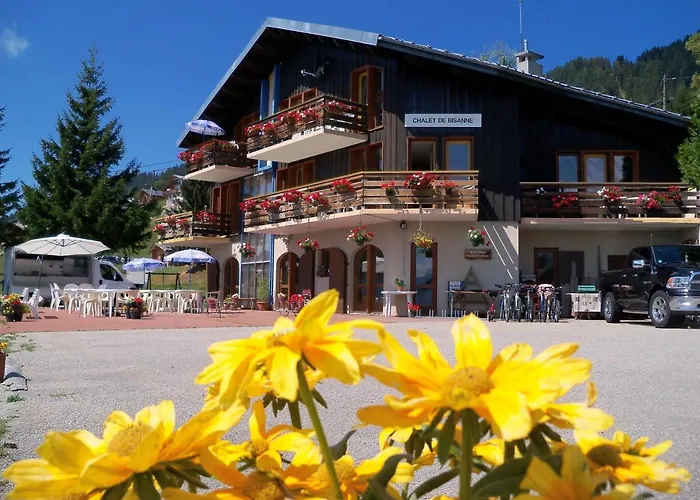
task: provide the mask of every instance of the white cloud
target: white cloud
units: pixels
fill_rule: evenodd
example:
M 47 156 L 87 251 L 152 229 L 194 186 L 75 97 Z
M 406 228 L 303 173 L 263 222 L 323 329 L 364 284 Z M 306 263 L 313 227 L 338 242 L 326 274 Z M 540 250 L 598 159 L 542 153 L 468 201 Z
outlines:
M 26 38 L 19 35 L 14 27 L 6 27 L 0 35 L 0 45 L 6 54 L 11 58 L 17 57 L 29 47 L 29 42 Z

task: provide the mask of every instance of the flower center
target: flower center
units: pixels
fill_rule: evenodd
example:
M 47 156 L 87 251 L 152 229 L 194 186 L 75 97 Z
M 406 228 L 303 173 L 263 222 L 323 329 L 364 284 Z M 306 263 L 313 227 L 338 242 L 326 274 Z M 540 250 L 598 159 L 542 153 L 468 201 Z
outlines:
M 339 481 L 342 482 L 351 480 L 357 476 L 353 464 L 338 460 L 339 461 L 334 461 L 334 467 Z M 321 465 L 317 471 L 322 482 L 330 484 L 330 478 L 328 472 L 328 470 L 325 465 Z
M 263 439 L 254 439 L 249 442 L 246 446 L 246 451 L 250 452 L 254 459 L 255 458 L 261 455 L 269 449 L 269 445 L 267 441 Z
M 143 440 L 153 429 L 152 427 L 142 424 L 135 424 L 120 431 L 113 437 L 107 447 L 107 451 L 117 454 L 124 457 L 129 456 L 135 451 Z
M 285 494 L 278 482 L 274 479 L 259 472 L 254 472 L 248 476 L 244 489 L 244 494 L 254 500 L 280 500 L 285 498 Z
M 273 334 L 267 338 L 267 347 L 270 348 L 284 346 L 285 344 L 280 340 L 282 335 L 280 334 Z
M 488 392 L 494 387 L 485 371 L 477 367 L 466 367 L 453 373 L 445 380 L 442 390 L 442 396 L 448 403 L 452 407 L 456 409 L 463 409 L 469 402 L 472 399 Z
M 587 457 L 601 467 L 609 466 L 614 467 L 618 467 L 622 465 L 622 460 L 618 451 L 615 447 L 607 444 L 603 444 L 594 447 L 587 453 Z

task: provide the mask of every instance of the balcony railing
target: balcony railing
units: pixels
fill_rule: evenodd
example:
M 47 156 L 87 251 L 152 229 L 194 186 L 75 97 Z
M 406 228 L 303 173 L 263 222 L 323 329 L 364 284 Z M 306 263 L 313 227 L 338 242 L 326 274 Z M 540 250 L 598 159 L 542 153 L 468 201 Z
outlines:
M 160 242 L 176 245 L 178 242 L 183 246 L 203 246 L 214 243 L 216 239 L 223 239 L 236 233 L 231 214 L 215 213 L 203 211 L 201 212 L 186 212 L 158 218 L 153 230 L 157 235 Z
M 289 163 L 367 141 L 367 105 L 332 96 L 324 95 L 308 101 L 303 104 L 273 115 L 250 125 L 246 130 L 248 158 L 284 162 Z
M 414 189 L 405 186 L 406 179 L 415 174 L 419 176 L 425 172 L 383 171 L 379 172 L 363 172 L 310 184 L 298 189 L 291 189 L 253 198 L 246 199 L 245 228 L 250 228 L 293 221 L 297 222 L 313 218 L 323 219 L 336 214 L 359 215 L 368 210 L 375 214 L 383 214 L 388 218 L 404 218 L 408 215 L 426 210 L 439 211 L 441 215 L 453 215 L 468 214 L 475 217 L 477 213 L 478 197 L 478 171 L 428 172 L 435 177 L 428 187 Z M 303 196 L 296 202 L 290 201 L 291 196 Z M 339 184 L 352 187 L 341 192 Z M 315 201 L 310 195 L 316 196 Z
M 257 165 L 255 161 L 248 159 L 247 155 L 246 142 L 224 141 L 215 139 L 206 142 L 196 147 L 180 153 L 179 158 L 186 164 L 187 172 L 185 179 L 190 180 L 198 180 L 212 182 L 225 182 L 252 173 Z
M 574 182 L 570 183 L 557 182 L 547 183 L 523 182 L 521 186 L 522 192 L 522 218 L 604 218 L 653 217 L 676 218 L 698 217 L 700 213 L 697 193 L 688 191 L 687 186 L 667 183 L 627 183 L 607 184 Z

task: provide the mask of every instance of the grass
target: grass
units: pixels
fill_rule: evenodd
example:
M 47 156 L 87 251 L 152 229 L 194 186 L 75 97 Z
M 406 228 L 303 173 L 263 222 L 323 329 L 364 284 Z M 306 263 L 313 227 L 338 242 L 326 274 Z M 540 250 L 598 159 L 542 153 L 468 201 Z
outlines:
M 9 395 L 7 399 L 7 403 L 12 403 L 25 401 L 26 400 L 22 397 L 18 395 Z
M 35 341 L 31 338 L 27 338 L 23 335 L 9 333 L 9 334 L 0 335 L 0 342 L 5 342 L 7 345 L 5 352 L 8 354 L 21 351 L 33 352 L 37 349 L 37 345 Z M 16 343 L 21 340 L 24 340 L 17 349 Z
M 21 349 L 29 352 L 33 352 L 35 351 L 37 346 L 33 339 L 30 338 L 23 342 L 20 346 Z

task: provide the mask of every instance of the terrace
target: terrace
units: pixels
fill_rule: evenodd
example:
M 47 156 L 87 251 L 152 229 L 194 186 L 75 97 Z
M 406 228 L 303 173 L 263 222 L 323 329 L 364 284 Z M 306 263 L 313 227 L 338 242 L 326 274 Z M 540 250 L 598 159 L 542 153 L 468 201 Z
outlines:
M 336 229 L 353 227 L 359 224 L 385 223 L 392 220 L 401 221 L 476 221 L 478 216 L 478 171 L 427 172 L 382 171 L 378 172 L 364 172 L 306 185 L 303 189 L 283 191 L 245 200 L 245 231 L 287 235 L 299 233 L 299 223 L 312 224 L 315 229 Z M 405 185 L 408 179 L 414 179 L 413 187 Z
M 187 173 L 184 178 L 190 180 L 213 182 L 219 183 L 228 181 L 248 175 L 253 172 L 257 164 L 246 157 L 246 144 L 233 141 L 225 141 L 214 139 L 180 153 L 179 158 L 187 165 Z
M 159 242 L 174 246 L 206 248 L 215 245 L 229 242 L 229 237 L 237 233 L 236 223 L 230 214 L 216 213 L 202 211 L 200 212 L 186 212 L 159 218 L 152 231 L 158 232 Z
M 682 219 L 690 223 L 700 223 L 700 206 L 697 193 L 689 191 L 687 186 L 667 183 L 622 183 L 608 184 L 575 182 L 571 183 L 560 182 L 546 183 L 525 182 L 521 184 L 522 196 L 522 217 L 530 219 L 554 218 L 565 219 L 602 219 L 606 219 L 610 222 L 633 222 L 633 219 L 657 219 Z
M 248 159 L 274 161 L 289 163 L 362 143 L 367 140 L 367 106 L 337 97 L 323 95 L 254 123 L 246 128 Z

